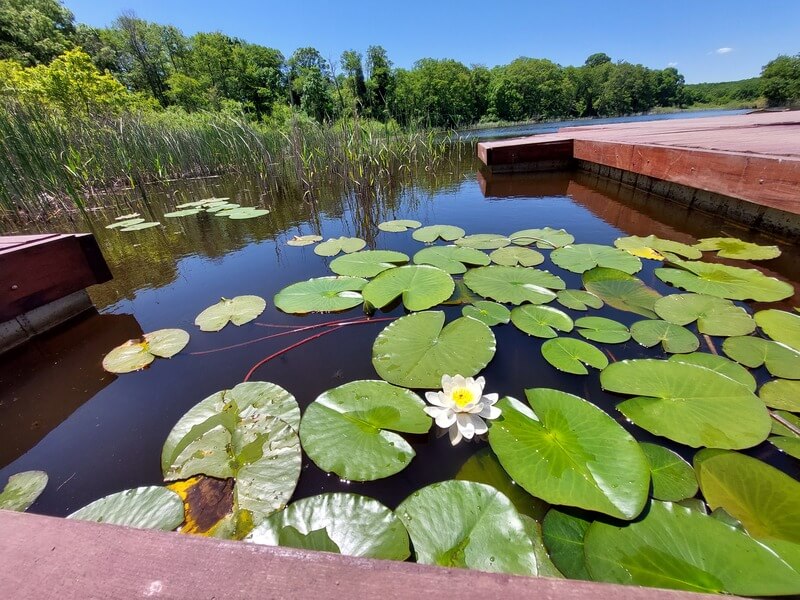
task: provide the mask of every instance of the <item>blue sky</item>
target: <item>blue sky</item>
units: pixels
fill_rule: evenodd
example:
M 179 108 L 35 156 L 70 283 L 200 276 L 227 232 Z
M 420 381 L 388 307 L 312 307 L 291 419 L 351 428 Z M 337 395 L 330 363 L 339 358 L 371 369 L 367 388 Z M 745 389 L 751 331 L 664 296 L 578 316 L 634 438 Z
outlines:
M 105 27 L 123 10 L 133 10 L 140 18 L 180 27 L 186 34 L 213 30 L 278 49 L 288 57 L 297 47 L 314 46 L 327 58 L 335 59 L 347 48 L 362 50 L 372 44 L 383 45 L 396 66 L 409 67 L 420 57 L 453 58 L 468 64 L 479 63 L 490 67 L 523 56 L 548 58 L 562 64 L 582 64 L 588 54 L 603 51 L 615 59 L 641 63 L 656 69 L 674 64 L 690 82 L 734 80 L 758 75 L 762 66 L 777 55 L 800 53 L 800 0 L 745 1 L 741 0 L 603 1 L 552 0 L 517 2 L 498 0 L 472 1 L 354 1 L 160 0 L 65 0 L 65 5 L 74 12 L 77 21 Z

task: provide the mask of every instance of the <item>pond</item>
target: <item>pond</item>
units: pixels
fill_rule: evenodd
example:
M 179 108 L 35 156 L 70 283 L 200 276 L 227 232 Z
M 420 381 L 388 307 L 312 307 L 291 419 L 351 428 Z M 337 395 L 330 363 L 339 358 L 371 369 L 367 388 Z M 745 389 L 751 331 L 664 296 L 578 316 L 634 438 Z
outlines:
M 186 411 L 215 392 L 235 387 L 259 361 L 318 331 L 291 333 L 291 329 L 364 315 L 361 305 L 337 314 L 288 314 L 275 307 L 274 296 L 289 284 L 330 275 L 332 258 L 315 255 L 314 245 L 297 247 L 286 244 L 296 236 L 359 237 L 369 249 L 393 250 L 412 257 L 426 246 L 412 237 L 413 231 L 386 232 L 377 225 L 393 219 L 414 219 L 423 225 L 446 224 L 462 228 L 468 234 L 490 233 L 506 236 L 521 230 L 546 227 L 565 228 L 578 243 L 612 246 L 618 237 L 651 235 L 688 244 L 707 237 L 732 237 L 781 249 L 780 257 L 759 261 L 727 260 L 705 252 L 705 262 L 756 269 L 792 286 L 795 294 L 772 303 L 736 302 L 751 312 L 766 308 L 794 311 L 800 286 L 800 246 L 758 234 L 607 180 L 579 172 L 494 176 L 480 173 L 476 160 L 464 157 L 436 173 L 420 173 L 411 184 L 366 197 L 331 195 L 314 199 L 268 203 L 260 196 L 258 183 L 237 177 L 184 181 L 148 190 L 147 200 L 117 199 L 118 206 L 39 226 L 46 231 L 93 231 L 113 272 L 114 280 L 89 290 L 97 309 L 0 358 L 0 483 L 16 472 L 37 469 L 48 473 L 50 482 L 30 511 L 62 517 L 107 494 L 139 486 L 164 484 L 159 457 L 168 434 Z M 295 396 L 303 412 L 323 392 L 352 381 L 379 379 L 372 361 L 373 343 L 392 317 L 403 317 L 408 311 L 397 300 L 376 311 L 372 322 L 344 327 L 284 353 L 254 370 L 251 380 L 274 382 Z M 666 446 L 691 462 L 696 450 L 641 428 L 615 408 L 627 395 L 605 391 L 594 367 L 584 376 L 558 371 L 542 357 L 543 338 L 527 334 L 510 323 L 492 326 L 498 350 L 481 374 L 486 380 L 485 392 L 524 400 L 526 388 L 551 388 L 582 397 L 601 409 L 638 440 Z M 490 447 L 484 439 L 452 445 L 446 433 L 434 425 L 427 433 L 403 434 L 415 455 L 409 466 L 393 476 L 364 483 L 323 471 L 304 454 L 301 473 L 292 501 L 328 492 L 350 492 L 375 498 L 391 509 L 428 484 L 454 479 L 471 456 Z M 186 348 L 169 360 L 157 359 L 143 371 L 117 375 L 102 370 L 103 357 L 122 342 L 164 328 L 181 328 L 192 335 Z M 266 308 L 253 322 L 204 333 L 193 324 L 198 314 L 221 299 L 253 294 L 267 300 Z M 171 219 L 163 216 L 182 202 L 222 196 L 242 205 L 267 206 L 269 215 L 234 221 L 205 212 Z M 800 462 L 766 441 L 740 452 L 756 458 L 795 479 L 800 479 Z M 612 365 L 628 359 L 670 357 L 659 344 L 647 349 L 632 339 L 619 344 L 595 344 Z M 611 318 L 627 328 L 646 317 L 606 305 L 589 311 L 575 310 L 554 302 L 550 304 L 574 320 L 588 315 Z M 663 261 L 644 258 L 636 277 L 661 295 L 682 293 L 655 276 Z M 130 233 L 104 227 L 131 210 L 164 225 Z M 546 246 L 536 248 L 547 259 L 537 267 L 561 276 L 567 289 L 582 289 L 582 274 L 555 265 Z M 722 354 L 723 337 L 698 335 L 700 352 Z M 461 316 L 463 304 L 437 305 L 449 322 Z M 750 370 L 760 385 L 773 378 L 764 366 Z M 262 339 L 279 331 L 288 335 Z

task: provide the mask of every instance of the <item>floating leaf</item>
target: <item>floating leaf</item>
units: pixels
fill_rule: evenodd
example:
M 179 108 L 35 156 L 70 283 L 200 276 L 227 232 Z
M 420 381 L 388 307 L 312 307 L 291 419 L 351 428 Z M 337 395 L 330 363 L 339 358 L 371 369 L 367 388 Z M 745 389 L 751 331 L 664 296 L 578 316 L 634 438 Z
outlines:
M 226 524 L 233 511 L 234 505 L 233 491 L 234 487 L 234 480 L 230 478 L 226 479 L 219 479 L 201 475 L 169 484 L 167 488 L 177 493 L 181 498 L 184 504 L 185 519 L 179 530 L 181 532 L 212 537 L 216 537 Z
M 151 486 L 131 489 L 109 495 L 95 501 L 71 514 L 67 518 L 146 529 L 154 529 L 169 531 L 176 529 L 184 520 L 184 509 L 182 500 L 178 494 L 163 487 Z
M 453 241 L 460 238 L 465 235 L 465 231 L 459 227 L 448 225 L 431 225 L 415 230 L 412 235 L 413 239 L 425 243 L 432 243 L 439 239 L 446 241 Z
M 800 460 L 800 438 L 796 437 L 776 436 L 771 436 L 768 441 L 780 450 L 793 457 Z
M 647 514 L 636 522 L 618 526 L 597 521 L 591 524 L 584 538 L 586 563 L 593 580 L 702 592 L 726 593 L 751 596 L 793 594 L 800 590 L 800 574 L 771 550 L 742 532 L 714 518 L 676 504 L 653 501 Z
M 688 261 L 674 260 L 673 265 L 678 268 L 656 268 L 655 275 L 663 281 L 691 292 L 736 300 L 752 300 L 762 302 L 770 302 L 784 299 L 794 295 L 794 288 L 789 284 L 767 276 L 755 269 L 745 269 L 719 264 L 713 264 L 700 261 Z
M 110 351 L 103 359 L 103 368 L 107 371 L 118 374 L 136 371 L 142 369 L 151 363 L 156 357 L 165 358 L 170 358 L 182 350 L 188 343 L 190 335 L 182 329 L 162 329 L 144 335 L 142 340 L 130 340 Z
M 508 308 L 501 304 L 489 301 L 477 301 L 472 304 L 464 306 L 461 313 L 465 317 L 470 317 L 481 321 L 490 327 L 500 324 L 506 324 L 510 321 L 511 313 Z
M 538 575 L 540 577 L 563 578 L 565 577 L 557 568 L 551 559 L 543 542 L 542 527 L 538 521 L 524 514 L 520 514 L 524 526 L 527 534 L 534 546 L 534 554 L 536 558 Z
M 574 324 L 577 329 L 577 333 L 587 339 L 598 342 L 613 344 L 627 342 L 631 336 L 629 329 L 621 323 L 607 318 L 590 316 L 577 319 Z
M 455 245 L 462 247 L 467 247 L 482 250 L 487 250 L 501 248 L 509 245 L 512 241 L 507 237 L 496 234 L 472 234 L 456 240 Z
M 357 306 L 363 302 L 361 291 L 367 283 L 366 279 L 354 277 L 323 277 L 312 279 L 287 286 L 275 295 L 274 300 L 275 306 L 286 313 L 299 314 L 314 312 L 332 312 L 345 310 Z
M 701 366 L 679 362 L 649 359 L 619 361 L 610 365 L 601 372 L 600 380 L 603 388 L 609 391 L 638 396 L 618 404 L 617 409 L 637 425 L 652 433 L 692 447 L 705 447 L 736 449 L 753 447 L 765 440 L 770 431 L 770 418 L 762 402 L 743 385 L 721 374 Z
M 225 327 L 229 322 L 239 327 L 257 318 L 266 309 L 266 302 L 263 298 L 253 295 L 242 295 L 229 299 L 223 298 L 217 303 L 203 310 L 195 319 L 195 324 L 203 331 L 218 331 Z
M 759 538 L 773 538 L 798 543 L 800 538 L 800 482 L 759 460 L 736 452 L 724 452 L 713 450 L 703 450 L 694 457 L 694 464 L 701 491 L 709 507 L 713 509 L 721 508 L 740 521 L 750 535 Z
M 572 290 L 568 289 L 557 292 L 556 299 L 558 303 L 565 307 L 570 309 L 584 311 L 590 308 L 600 309 L 605 304 L 600 298 L 588 292 L 581 290 Z
M 352 253 L 361 250 L 367 245 L 363 239 L 343 236 L 338 238 L 331 238 L 317 245 L 314 249 L 314 253 L 321 256 L 331 257 L 337 255 L 342 252 L 347 253 Z
M 766 405 L 772 408 L 782 409 L 793 412 L 800 412 L 800 381 L 794 380 L 777 379 L 764 384 L 759 391 L 759 396 Z
M 387 232 L 404 232 L 410 229 L 414 229 L 419 228 L 421 225 L 420 221 L 405 219 L 399 220 L 391 220 L 378 224 L 378 229 Z
M 698 491 L 698 484 L 692 466 L 684 460 L 676 453 L 662 446 L 650 443 L 640 442 L 640 446 L 649 463 L 653 487 L 653 497 L 658 500 L 675 502 L 694 497 Z
M 608 360 L 603 352 L 587 342 L 570 338 L 560 337 L 546 341 L 542 344 L 541 351 L 542 355 L 552 366 L 561 371 L 582 375 L 589 374 L 586 365 L 602 370 L 608 365 Z
M 447 300 L 454 291 L 455 285 L 451 276 L 441 269 L 427 265 L 409 265 L 388 270 L 383 272 L 365 286 L 362 293 L 365 301 L 374 307 L 381 308 L 389 304 L 398 297 L 402 298 L 403 305 L 410 311 L 418 311 L 430 308 Z
M 649 348 L 661 344 L 665 352 L 672 353 L 690 353 L 698 349 L 699 341 L 694 333 L 684 327 L 661 320 L 644 320 L 631 324 L 630 331 L 633 339 L 641 345 Z
M 519 329 L 529 335 L 544 338 L 552 338 L 557 336 L 556 330 L 566 332 L 572 331 L 573 325 L 572 319 L 564 312 L 552 307 L 524 304 L 513 309 L 511 313 L 511 322 Z
M 271 212 L 267 209 L 259 209 L 252 207 L 241 207 L 227 213 L 228 218 L 232 220 L 243 220 L 257 217 L 264 216 Z
M 531 409 L 515 399 L 503 398 L 497 405 L 502 411 L 502 417 L 493 423 L 489 431 L 489 442 L 503 467 L 514 480 L 531 494 L 553 504 L 575 506 L 608 514 L 621 519 L 633 519 L 640 513 L 647 499 L 650 479 L 648 463 L 638 444 L 631 435 L 601 409 L 581 398 L 557 390 L 545 389 L 529 389 L 526 393 Z
M 746 260 L 764 260 L 778 257 L 781 253 L 780 249 L 776 246 L 764 246 L 729 237 L 702 238 L 695 246 L 698 250 L 707 251 L 718 251 L 717 256 L 723 258 Z
M 107 225 L 106 228 L 107 229 L 121 228 L 140 224 L 145 222 L 145 218 L 130 218 Z
M 534 250 L 528 248 L 515 246 L 516 247 L 502 247 L 495 250 L 489 255 L 491 261 L 498 265 L 507 266 L 517 266 L 530 267 L 538 265 L 544 262 L 544 256 L 540 253 Z
M 395 511 L 405 525 L 411 538 L 418 563 L 460 568 L 469 568 L 482 571 L 537 575 L 539 570 L 532 541 L 519 514 L 509 499 L 490 486 L 468 481 L 445 481 L 422 488 L 404 500 Z
M 419 434 L 428 432 L 432 421 L 424 411 L 425 403 L 414 393 L 382 381 L 354 381 L 324 392 L 307 407 L 301 424 L 300 435 L 303 448 L 310 459 L 324 471 L 333 472 L 346 480 L 366 481 L 387 477 L 404 469 L 416 454 L 410 445 L 394 431 Z
M 512 242 L 517 245 L 526 246 L 535 243 L 538 248 L 559 248 L 571 244 L 575 241 L 574 237 L 563 229 L 554 229 L 546 226 L 545 228 L 529 229 L 518 231 L 509 236 Z
M 118 216 L 114 218 L 117 221 L 121 221 L 133 219 L 138 217 L 141 215 L 138 213 L 130 213 L 130 214 Z
M 772 376 L 788 379 L 800 379 L 800 353 L 785 345 L 772 341 L 750 336 L 726 338 L 722 347 L 724 353 L 737 362 L 751 368 L 756 368 L 764 364 Z
M 423 264 L 435 266 L 445 271 L 450 274 L 460 274 L 466 272 L 467 268 L 466 265 L 489 265 L 491 261 L 488 255 L 476 249 L 456 246 L 432 246 L 421 250 L 414 255 L 413 260 L 414 264 Z
M 490 328 L 480 321 L 464 317 L 456 319 L 445 326 L 445 314 L 440 311 L 429 311 L 408 315 L 393 322 L 379 334 L 373 346 L 372 361 L 377 372 L 384 380 L 400 386 L 412 388 L 439 388 L 443 375 L 461 374 L 466 377 L 474 376 L 490 362 L 496 351 L 495 338 Z
M 749 371 L 737 363 L 723 356 L 716 355 L 703 352 L 695 352 L 693 353 L 669 356 L 668 360 L 674 362 L 679 362 L 698 365 L 719 373 L 739 383 L 747 388 L 750 392 L 755 392 L 756 388 L 756 383 L 755 379 Z
M 582 277 L 583 283 L 586 290 L 602 299 L 605 303 L 616 309 L 641 315 L 650 318 L 657 318 L 654 308 L 655 301 L 661 297 L 659 293 L 645 285 L 640 279 L 618 270 L 599 267 L 585 272 Z
M 120 231 L 125 232 L 129 232 L 142 230 L 161 225 L 159 222 L 141 222 L 143 223 L 132 224 L 127 226 L 120 229 Z
M 367 278 L 374 277 L 384 271 L 396 267 L 398 263 L 408 262 L 409 257 L 403 253 L 384 250 L 367 250 L 341 256 L 333 260 L 330 265 L 331 270 L 338 275 L 351 276 Z
M 178 210 L 190 208 L 205 207 L 203 206 L 212 202 L 213 201 L 209 199 L 205 199 L 207 200 L 192 201 L 180 204 L 176 206 L 177 211 Z
M 589 527 L 591 522 L 568 513 L 555 509 L 549 510 L 542 523 L 543 541 L 554 563 L 562 573 L 571 579 L 589 580 L 590 576 L 586 567 L 584 555 L 584 536 Z
M 285 243 L 290 246 L 295 246 L 297 247 L 311 245 L 322 240 L 322 236 L 316 235 L 307 235 L 299 236 L 295 235 Z
M 650 235 L 645 237 L 633 236 L 619 238 L 614 241 L 614 245 L 618 248 L 630 252 L 643 249 L 652 249 L 659 253 L 670 253 L 682 256 L 689 259 L 698 259 L 702 257 L 702 253 L 696 248 L 686 244 L 669 240 L 665 240 L 653 235 Z
M 793 313 L 772 309 L 758 311 L 755 315 L 755 320 L 759 327 L 773 340 L 800 351 L 800 315 Z
M 10 476 L 6 485 L 0 493 L 0 509 L 21 512 L 27 510 L 36 500 L 41 494 L 45 488 L 48 482 L 48 476 L 44 471 L 32 470 L 15 474 Z
M 206 211 L 210 213 L 216 213 L 220 212 L 234 209 L 239 208 L 240 205 L 236 203 L 232 203 L 224 201 L 218 201 L 220 202 L 209 203 L 205 205 Z
M 198 208 L 184 208 L 186 209 L 177 210 L 172 212 L 164 213 L 164 217 L 168 218 L 172 218 L 188 216 L 193 215 L 200 213 L 202 209 Z
M 561 268 L 577 273 L 583 273 L 596 267 L 601 267 L 615 269 L 630 274 L 638 272 L 642 267 L 641 261 L 636 257 L 624 251 L 612 247 L 595 244 L 577 244 L 554 249 L 549 258 Z
M 735 336 L 746 335 L 755 331 L 755 322 L 745 310 L 737 306 L 730 300 L 707 295 L 686 293 L 664 296 L 656 301 L 654 309 L 658 316 L 668 322 L 678 325 L 685 325 L 697 321 L 698 332 L 715 336 Z
M 534 304 L 541 304 L 549 302 L 556 297 L 554 290 L 563 290 L 566 286 L 562 279 L 546 271 L 528 268 L 497 266 L 487 266 L 469 270 L 464 276 L 464 282 L 476 293 L 486 298 L 490 298 L 499 302 L 507 302 L 517 305 L 527 302 Z
M 403 524 L 393 512 L 376 500 L 364 496 L 348 493 L 327 493 L 295 501 L 284 510 L 269 517 L 246 537 L 245 541 L 269 545 L 283 545 L 282 536 L 288 527 L 306 537 L 316 532 L 322 531 L 335 546 L 335 551 L 344 555 L 391 560 L 405 560 L 410 554 L 408 534 Z M 298 544 L 292 544 L 293 547 L 311 549 L 308 538 L 297 537 Z
M 789 412 L 781 410 L 776 410 L 771 413 L 773 417 L 777 417 L 781 420 L 773 419 L 771 426 L 771 433 L 781 436 L 788 437 L 796 437 L 797 435 L 796 431 L 800 429 L 800 417 L 796 416 Z M 792 429 L 790 429 L 785 423 L 792 426 Z

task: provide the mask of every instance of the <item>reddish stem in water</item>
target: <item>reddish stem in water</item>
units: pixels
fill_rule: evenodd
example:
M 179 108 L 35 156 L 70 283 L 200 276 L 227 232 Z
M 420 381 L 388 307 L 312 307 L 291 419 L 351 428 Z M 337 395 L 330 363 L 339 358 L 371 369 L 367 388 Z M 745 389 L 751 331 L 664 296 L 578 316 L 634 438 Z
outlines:
M 353 322 L 365 319 L 365 316 L 360 316 L 356 317 L 352 317 L 344 319 L 329 321 L 322 323 L 314 324 L 313 327 L 318 327 L 332 325 L 336 325 L 342 323 Z M 285 328 L 296 329 L 297 326 L 289 325 L 262 323 L 257 323 L 254 324 L 262 327 L 279 328 Z

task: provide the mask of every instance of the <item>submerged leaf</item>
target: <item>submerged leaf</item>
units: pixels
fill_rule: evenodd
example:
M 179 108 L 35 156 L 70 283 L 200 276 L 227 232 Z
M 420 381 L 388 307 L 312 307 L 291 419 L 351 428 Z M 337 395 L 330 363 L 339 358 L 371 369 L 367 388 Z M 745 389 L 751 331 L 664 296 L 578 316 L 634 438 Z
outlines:
M 640 279 L 618 270 L 599 267 L 585 272 L 582 277 L 583 283 L 586 290 L 602 299 L 605 303 L 616 309 L 641 315 L 650 318 L 657 318 L 654 308 L 655 302 L 661 297 L 659 293 L 644 284 Z
M 229 299 L 223 298 L 217 303 L 203 310 L 195 319 L 195 324 L 203 331 L 218 331 L 225 327 L 229 322 L 237 326 L 243 325 L 257 318 L 266 309 L 266 302 L 262 297 L 251 295 L 242 295 Z
M 0 509 L 21 512 L 27 510 L 36 500 L 41 494 L 45 488 L 48 482 L 48 476 L 44 471 L 32 470 L 15 474 L 10 476 L 6 485 L 0 493 Z
M 433 246 L 422 249 L 414 255 L 413 260 L 414 264 L 423 264 L 435 266 L 445 271 L 450 274 L 460 274 L 466 272 L 468 265 L 489 265 L 491 261 L 488 255 L 476 249 L 451 245 L 452 246 Z
M 569 373 L 581 375 L 589 374 L 586 365 L 602 370 L 608 365 L 608 360 L 604 353 L 594 346 L 581 340 L 563 337 L 546 340 L 542 345 L 541 352 L 546 361 L 559 370 Z
M 643 320 L 632 324 L 630 330 L 632 338 L 641 345 L 649 348 L 661 344 L 665 352 L 672 353 L 691 353 L 698 349 L 699 341 L 695 334 L 684 327 L 660 320 Z
M 363 239 L 343 236 L 338 238 L 331 238 L 317 245 L 314 249 L 314 253 L 321 256 L 331 257 L 337 255 L 342 252 L 347 253 L 352 253 L 361 250 L 367 245 Z
M 406 219 L 401 219 L 399 220 L 392 220 L 383 222 L 377 225 L 379 230 L 387 232 L 404 232 L 410 229 L 414 229 L 418 228 L 422 225 L 419 221 Z
M 389 304 L 398 297 L 402 298 L 403 305 L 410 311 L 418 311 L 430 308 L 447 300 L 454 291 L 455 285 L 451 276 L 441 269 L 427 265 L 408 265 L 384 271 L 367 284 L 363 289 L 362 293 L 365 301 L 374 307 L 381 308 Z
M 163 487 L 150 486 L 130 489 L 101 498 L 70 514 L 67 518 L 147 529 L 156 529 L 167 531 L 175 530 L 184 521 L 184 509 L 182 500 L 178 494 Z
M 410 257 L 400 252 L 383 250 L 368 250 L 347 254 L 334 259 L 329 266 L 333 272 L 339 275 L 360 277 L 367 278 L 374 277 L 386 270 L 396 267 L 400 263 L 407 263 Z
M 345 310 L 360 305 L 363 301 L 361 291 L 367 283 L 366 279 L 355 277 L 320 277 L 289 285 L 276 294 L 273 301 L 276 307 L 285 313 L 300 314 L 315 312 L 332 312 Z
M 641 261 L 637 257 L 616 248 L 595 244 L 576 244 L 556 249 L 551 253 L 550 258 L 555 264 L 567 270 L 577 273 L 583 273 L 597 267 L 612 268 L 630 274 L 638 272 L 642 267 Z
M 412 235 L 413 239 L 425 243 L 432 243 L 439 239 L 446 241 L 453 241 L 460 238 L 465 235 L 465 231 L 459 227 L 448 225 L 431 225 L 415 230 Z
M 747 260 L 764 260 L 778 257 L 781 253 L 780 249 L 776 246 L 764 246 L 729 237 L 702 238 L 695 246 L 698 250 L 707 251 L 718 251 L 717 256 L 724 258 Z
M 545 271 L 529 268 L 498 266 L 487 266 L 469 270 L 464 276 L 464 282 L 476 293 L 486 298 L 490 298 L 499 302 L 505 302 L 517 305 L 526 302 L 534 304 L 541 304 L 549 302 L 557 296 L 553 290 L 562 290 L 566 288 L 564 281 L 559 277 Z

